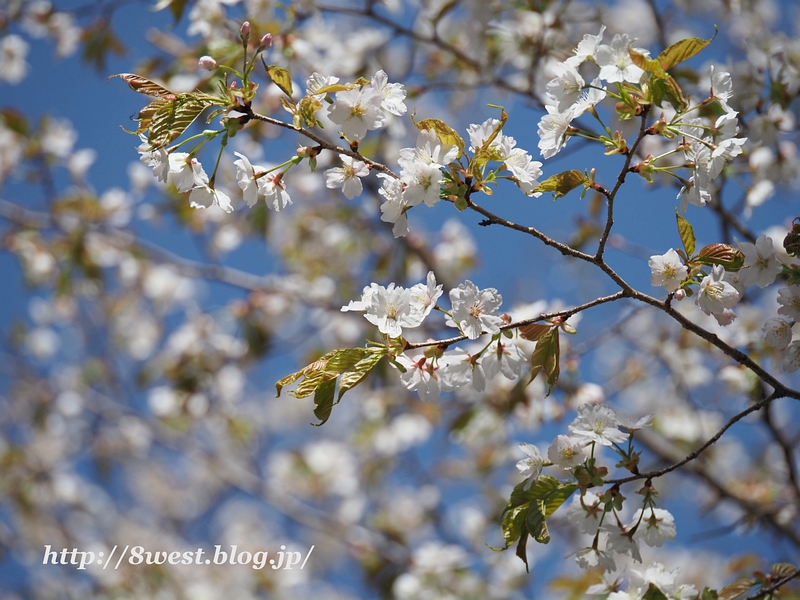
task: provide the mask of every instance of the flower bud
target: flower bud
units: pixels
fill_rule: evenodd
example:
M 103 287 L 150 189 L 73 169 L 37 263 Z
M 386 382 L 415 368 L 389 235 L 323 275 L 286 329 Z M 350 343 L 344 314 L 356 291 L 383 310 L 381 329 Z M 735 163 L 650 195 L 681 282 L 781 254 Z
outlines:
M 271 33 L 267 33 L 260 39 L 260 47 L 266 49 L 271 47 L 273 43 L 273 37 Z
M 686 292 L 684 289 L 680 288 L 674 292 L 673 297 L 675 300 L 680 301 L 686 298 Z
M 210 71 L 216 69 L 218 65 L 215 59 L 210 56 L 205 55 L 201 57 L 198 61 L 198 66 L 203 69 Z
M 245 40 L 249 39 L 251 28 L 249 21 L 246 21 L 242 23 L 240 30 L 240 36 Z

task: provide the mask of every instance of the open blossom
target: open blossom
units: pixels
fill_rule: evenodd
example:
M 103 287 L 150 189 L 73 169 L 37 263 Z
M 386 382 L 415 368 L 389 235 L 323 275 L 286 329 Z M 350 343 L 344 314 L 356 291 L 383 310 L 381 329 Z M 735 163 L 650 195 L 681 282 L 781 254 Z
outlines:
M 22 37 L 14 34 L 4 34 L 3 38 L 0 42 L 0 81 L 5 81 L 13 85 L 19 83 L 26 76 L 28 65 L 25 59 L 28 53 L 29 47 Z
M 596 534 L 600 526 L 600 520 L 604 513 L 604 506 L 597 495 L 590 491 L 586 491 L 584 495 L 576 494 L 571 503 L 566 510 L 566 516 L 569 522 L 575 526 L 579 532 L 592 535 Z
M 792 373 L 796 371 L 800 368 L 800 342 L 796 341 L 791 343 L 784 353 L 783 360 L 783 370 Z
M 584 463 L 588 457 L 585 451 L 585 447 L 578 439 L 563 435 L 558 435 L 549 448 L 547 454 L 549 460 L 559 467 L 565 470 L 569 470 Z
M 734 112 L 727 104 L 733 94 L 732 91 L 732 81 L 730 73 L 722 71 L 715 73 L 713 65 L 711 66 L 711 95 L 715 97 L 726 113 Z
M 513 380 L 517 379 L 522 373 L 527 363 L 527 358 L 521 349 L 515 344 L 498 340 L 493 349 L 491 346 L 483 356 L 481 364 L 488 379 L 495 377 L 499 371 L 508 379 Z
M 543 468 L 544 460 L 538 448 L 534 445 L 526 443 L 522 443 L 518 446 L 527 456 L 523 459 L 517 462 L 516 467 L 527 480 L 525 488 L 528 489 L 532 484 L 538 480 Z
M 467 130 L 470 140 L 469 152 L 473 152 L 477 149 L 483 146 L 495 130 L 500 124 L 499 119 L 490 118 L 479 125 L 475 124 L 471 124 Z M 504 137 L 502 133 L 498 133 L 489 146 L 491 148 L 499 147 L 501 142 Z
M 548 94 L 552 99 L 556 109 L 560 112 L 566 111 L 580 99 L 585 83 L 583 78 L 575 67 L 566 62 L 557 63 L 553 69 L 556 76 L 546 85 Z
M 569 427 L 570 434 L 584 444 L 594 442 L 606 446 L 627 441 L 628 435 L 618 429 L 618 422 L 613 410 L 603 403 L 596 405 L 583 405 L 578 408 L 578 415 Z
M 182 193 L 189 191 L 195 187 L 202 186 L 208 183 L 208 177 L 199 161 L 194 157 L 187 153 L 172 152 L 169 156 L 169 174 L 172 175 L 172 181 L 178 191 Z
M 441 388 L 432 363 L 423 355 L 414 359 L 410 358 L 404 354 L 400 354 L 395 360 L 406 369 L 406 373 L 400 373 L 401 381 L 406 388 L 412 391 L 417 391 L 423 401 L 435 401 L 440 396 Z
M 371 79 L 371 84 L 372 88 L 380 92 L 382 97 L 381 106 L 384 110 L 397 116 L 402 116 L 407 112 L 407 108 L 404 102 L 406 95 L 406 91 L 401 83 L 388 83 L 388 75 L 382 70 L 378 70 Z
M 782 305 L 776 312 L 787 317 L 795 321 L 800 321 L 800 286 L 793 285 L 786 288 L 780 289 L 778 293 L 778 303 Z
M 640 509 L 634 514 L 631 526 L 640 523 L 634 535 L 635 539 L 640 539 L 649 546 L 654 547 L 661 547 L 665 541 L 674 541 L 676 534 L 676 528 L 673 515 L 664 509 L 656 508 L 647 508 L 642 518 L 642 509 Z M 641 517 L 641 523 L 638 522 Z
M 228 213 L 233 211 L 231 200 L 225 193 L 210 187 L 207 184 L 193 189 L 189 197 L 191 207 L 196 208 L 207 208 L 213 206 L 218 206 Z
M 378 327 L 380 332 L 393 338 L 402 335 L 403 327 L 410 328 L 419 326 L 425 318 L 425 313 L 420 310 L 417 304 L 412 301 L 412 290 L 397 286 L 392 283 L 388 287 L 378 286 L 370 296 L 366 311 L 365 318 Z
M 436 304 L 437 299 L 443 294 L 443 286 L 437 284 L 433 271 L 429 271 L 426 279 L 426 283 L 420 283 L 413 286 L 409 289 L 411 296 L 411 304 L 413 309 L 421 314 L 423 318 L 428 316 Z
M 704 145 L 699 146 L 686 152 L 686 156 L 688 160 L 694 163 L 692 175 L 687 184 L 682 187 L 677 197 L 681 200 L 680 211 L 685 214 L 689 203 L 698 206 L 703 206 L 711 200 L 710 185 L 711 179 L 708 168 L 708 163 L 711 151 Z
M 288 193 L 285 189 L 285 184 L 283 181 L 283 171 L 276 173 L 271 173 L 257 179 L 259 194 L 264 196 L 267 207 L 276 211 L 280 211 L 292 202 Z
M 439 375 L 442 389 L 453 390 L 470 384 L 476 391 L 481 392 L 485 390 L 486 377 L 482 365 L 476 361 L 474 357 L 459 347 L 454 350 L 446 353 L 437 361 L 440 367 Z
M 369 173 L 369 168 L 365 162 L 357 160 L 344 154 L 339 154 L 343 167 L 335 167 L 325 171 L 324 175 L 326 186 L 331 189 L 341 188 L 344 194 L 348 199 L 352 199 L 361 194 L 363 189 L 360 178 L 367 176 Z
M 499 147 L 501 158 L 505 166 L 512 174 L 518 186 L 526 195 L 538 197 L 542 192 L 534 192 L 539 184 L 538 179 L 542 174 L 541 167 L 542 163 L 538 161 L 533 161 L 531 156 L 523 149 L 514 147 L 516 143 L 513 138 L 504 136 Z
M 308 95 L 312 95 L 321 101 L 324 99 L 325 93 L 318 93 L 318 90 L 339 82 L 339 78 L 334 76 L 324 76 L 314 71 L 308 79 L 306 83 L 306 91 Z
M 386 118 L 381 106 L 383 99 L 382 93 L 371 86 L 366 85 L 361 88 L 343 91 L 336 94 L 336 100 L 328 109 L 329 117 L 331 121 L 341 126 L 341 133 L 350 141 L 359 141 L 364 138 L 368 130 L 374 130 L 383 126 Z
M 595 55 L 606 29 L 605 25 L 602 24 L 598 35 L 585 34 L 574 51 L 574 56 L 567 58 L 565 62 L 576 68 L 588 59 L 595 60 Z
M 632 42 L 627 34 L 616 34 L 612 40 L 611 45 L 600 45 L 595 52 L 595 61 L 600 68 L 599 78 L 610 83 L 623 82 L 638 84 L 644 72 L 641 68 L 635 65 L 630 56 L 629 47 Z M 635 51 L 649 57 L 649 51 L 641 49 L 634 48 Z
M 412 163 L 422 163 L 428 165 L 434 165 L 440 168 L 446 166 L 457 158 L 458 154 L 458 147 L 453 144 L 444 144 L 434 130 L 422 130 L 418 134 L 414 148 L 405 148 L 400 150 L 398 161 L 402 168 Z
M 253 166 L 247 158 L 247 157 L 237 152 L 233 153 L 240 158 L 234 162 L 237 168 L 237 172 L 236 176 L 238 185 L 243 192 L 243 196 L 245 201 L 249 207 L 254 206 L 258 200 L 259 190 L 258 181 L 255 176 L 266 171 L 263 167 Z M 258 169 L 258 174 L 255 170 Z
M 715 265 L 712 269 L 712 273 L 704 278 L 701 282 L 696 299 L 696 304 L 707 314 L 711 315 L 722 314 L 725 310 L 734 308 L 738 303 L 740 296 L 736 289 L 729 283 L 723 279 L 725 272 L 724 268 L 720 265 Z
M 762 329 L 765 335 L 765 343 L 771 347 L 782 350 L 786 348 L 792 341 L 792 324 L 780 317 L 774 317 L 767 320 Z
M 740 281 L 746 287 L 753 285 L 763 288 L 773 283 L 775 279 L 782 271 L 782 266 L 776 255 L 772 239 L 763 234 L 757 239 L 755 244 L 744 242 L 739 243 L 739 248 L 745 256 L 744 265 L 739 272 Z
M 542 156 L 546 159 L 550 158 L 559 152 L 565 145 L 568 138 L 567 133 L 571 122 L 575 116 L 573 108 L 570 108 L 563 112 L 559 112 L 554 106 L 549 105 L 545 106 L 548 114 L 543 116 L 538 125 L 538 132 L 540 139 L 538 146 L 541 152 Z
M 672 248 L 663 255 L 655 255 L 650 257 L 648 264 L 651 269 L 651 284 L 655 286 L 663 286 L 668 292 L 672 293 L 679 289 L 680 285 L 686 278 L 688 274 L 688 269 L 682 262 L 680 257 L 676 251 Z
M 499 333 L 502 322 L 502 318 L 494 314 L 502 303 L 502 296 L 493 288 L 479 290 L 472 281 L 468 280 L 449 293 L 452 306 L 451 317 L 447 321 L 448 326 L 456 326 L 470 339 L 478 339 L 484 330 L 489 333 Z
M 392 223 L 394 224 L 392 231 L 395 238 L 406 236 L 409 232 L 406 212 L 410 206 L 405 198 L 403 181 L 381 173 L 377 176 L 383 178 L 383 184 L 378 193 L 386 199 L 380 206 L 381 216 L 381 221 Z

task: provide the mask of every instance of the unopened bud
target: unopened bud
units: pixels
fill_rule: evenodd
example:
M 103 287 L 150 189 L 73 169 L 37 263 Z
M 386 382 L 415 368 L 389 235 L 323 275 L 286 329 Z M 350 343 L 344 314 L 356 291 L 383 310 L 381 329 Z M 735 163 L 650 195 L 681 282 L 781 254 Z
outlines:
M 261 38 L 260 43 L 260 47 L 266 49 L 271 47 L 273 43 L 273 37 L 271 33 L 267 33 Z
M 245 40 L 249 39 L 251 28 L 249 21 L 246 21 L 242 23 L 240 30 L 240 36 Z
M 218 65 L 215 59 L 210 56 L 205 55 L 201 57 L 198 61 L 198 66 L 203 69 L 210 71 L 216 69 Z
M 673 297 L 675 300 L 680 301 L 686 298 L 686 292 L 684 289 L 680 288 L 674 292 Z

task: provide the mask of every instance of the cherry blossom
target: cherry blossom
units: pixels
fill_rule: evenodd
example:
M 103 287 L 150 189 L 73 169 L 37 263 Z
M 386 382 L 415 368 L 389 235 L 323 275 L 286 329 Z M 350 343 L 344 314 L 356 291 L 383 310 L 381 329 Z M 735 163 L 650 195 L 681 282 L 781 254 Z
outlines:
M 648 263 L 651 270 L 651 284 L 655 286 L 663 286 L 669 294 L 677 291 L 688 275 L 688 269 L 682 262 L 680 257 L 676 251 L 672 248 L 663 255 L 659 256 L 657 255 L 651 256 Z
M 472 281 L 468 280 L 449 293 L 452 306 L 451 317 L 447 320 L 447 324 L 459 328 L 469 339 L 475 339 L 481 336 L 484 330 L 488 333 L 499 333 L 502 319 L 494 313 L 502 303 L 502 296 L 493 288 L 479 290 Z
M 324 173 L 326 187 L 332 189 L 341 188 L 344 194 L 348 199 L 352 199 L 361 194 L 363 188 L 360 178 L 367 176 L 369 173 L 369 168 L 365 162 L 357 160 L 344 154 L 339 155 L 343 165 L 342 167 L 335 167 L 328 170 Z

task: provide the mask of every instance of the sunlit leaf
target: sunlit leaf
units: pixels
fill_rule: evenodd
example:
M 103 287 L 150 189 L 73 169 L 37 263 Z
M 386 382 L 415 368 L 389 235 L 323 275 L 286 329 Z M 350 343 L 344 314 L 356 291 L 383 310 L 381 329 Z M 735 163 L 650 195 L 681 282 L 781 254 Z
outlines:
M 578 170 L 570 170 L 554 175 L 539 183 L 534 192 L 553 192 L 555 200 L 562 197 L 574 189 L 584 184 L 586 179 L 584 173 Z
M 679 235 L 687 257 L 692 257 L 695 250 L 696 240 L 692 225 L 676 211 L 676 217 Z
M 169 100 L 173 100 L 177 97 L 175 93 L 171 92 L 162 86 L 144 77 L 135 74 L 127 73 L 110 75 L 109 79 L 116 77 L 123 79 L 134 91 L 148 95 L 160 97 Z
M 715 26 L 715 32 L 711 39 L 705 40 L 697 38 L 687 38 L 679 41 L 673 44 L 661 52 L 655 60 L 660 64 L 661 68 L 667 70 L 696 55 L 712 42 L 718 33 Z
M 732 600 L 737 597 L 740 596 L 750 590 L 756 583 L 753 579 L 742 578 L 724 587 L 718 592 L 718 600 Z
M 455 145 L 459 150 L 457 158 L 463 153 L 465 146 L 465 142 L 457 132 L 443 121 L 438 119 L 428 118 L 414 123 L 419 130 L 430 131 L 434 131 L 442 142 L 444 144 Z
M 274 65 L 269 65 L 267 68 L 267 72 L 271 80 L 291 99 L 293 92 L 291 76 L 290 72 L 285 68 Z

